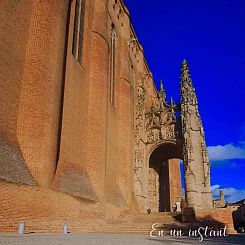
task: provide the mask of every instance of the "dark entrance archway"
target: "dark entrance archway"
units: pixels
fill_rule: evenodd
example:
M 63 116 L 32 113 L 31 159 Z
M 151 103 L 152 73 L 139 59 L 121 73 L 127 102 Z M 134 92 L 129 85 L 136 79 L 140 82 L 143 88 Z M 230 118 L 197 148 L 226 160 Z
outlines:
M 181 148 L 174 143 L 164 143 L 155 148 L 150 155 L 149 160 L 149 206 L 153 212 L 168 212 L 173 211 L 174 206 L 180 211 L 180 206 L 182 195 L 181 173 L 180 168 L 180 159 L 182 159 L 182 152 Z

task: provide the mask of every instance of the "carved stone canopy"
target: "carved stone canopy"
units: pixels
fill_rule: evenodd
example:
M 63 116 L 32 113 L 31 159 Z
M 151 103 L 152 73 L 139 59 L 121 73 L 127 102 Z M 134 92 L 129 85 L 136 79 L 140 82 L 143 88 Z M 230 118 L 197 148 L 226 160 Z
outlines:
M 166 97 L 162 97 L 162 88 L 157 97 L 153 101 L 152 106 L 146 110 L 145 117 L 146 144 L 150 144 L 155 143 L 159 141 L 166 140 L 175 140 L 180 135 L 181 131 L 181 124 L 180 119 L 176 119 L 176 112 L 178 112 L 178 106 L 174 103 L 172 98 L 169 105 L 165 100 Z

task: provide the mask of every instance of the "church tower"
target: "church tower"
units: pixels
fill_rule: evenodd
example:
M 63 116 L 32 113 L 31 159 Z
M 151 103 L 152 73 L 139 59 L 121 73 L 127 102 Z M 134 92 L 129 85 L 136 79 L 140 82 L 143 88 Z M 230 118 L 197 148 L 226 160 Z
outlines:
M 183 151 L 185 171 L 186 199 L 188 206 L 199 209 L 208 209 L 213 207 L 212 202 L 212 196 L 210 184 L 210 166 L 207 149 L 205 141 L 204 131 L 200 115 L 198 109 L 198 103 L 197 98 L 190 74 L 187 62 L 184 60 L 182 64 L 181 73 L 181 118 L 182 122 L 183 142 Z

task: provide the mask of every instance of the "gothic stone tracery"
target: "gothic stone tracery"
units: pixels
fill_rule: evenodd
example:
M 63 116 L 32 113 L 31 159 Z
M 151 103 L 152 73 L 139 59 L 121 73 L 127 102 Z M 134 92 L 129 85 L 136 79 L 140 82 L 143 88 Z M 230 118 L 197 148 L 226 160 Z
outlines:
M 212 199 L 210 185 L 210 167 L 207 150 L 205 142 L 204 132 L 200 116 L 197 105 L 197 99 L 193 85 L 190 76 L 187 64 L 185 60 L 182 65 L 181 76 L 181 101 L 180 105 L 174 103 L 171 98 L 169 105 L 166 101 L 166 94 L 162 82 L 160 90 L 152 102 L 151 106 L 147 108 L 145 102 L 146 93 L 143 82 L 139 81 L 137 93 L 135 138 L 136 136 L 135 180 L 136 196 L 146 196 L 153 191 L 154 187 L 148 186 L 150 192 L 144 192 L 143 188 L 145 183 L 153 184 L 153 177 L 148 165 L 149 157 L 153 149 L 170 142 L 175 145 L 178 150 L 182 154 L 178 155 L 184 161 L 185 171 L 186 199 L 188 206 L 202 209 L 203 208 L 212 208 Z M 150 200 L 147 201 L 149 206 Z M 145 169 L 148 174 L 145 174 Z

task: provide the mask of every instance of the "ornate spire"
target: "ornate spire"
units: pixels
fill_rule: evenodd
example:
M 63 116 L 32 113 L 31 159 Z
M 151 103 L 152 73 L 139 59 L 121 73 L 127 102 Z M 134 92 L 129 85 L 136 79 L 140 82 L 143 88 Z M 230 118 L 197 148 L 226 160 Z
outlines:
M 159 94 L 160 98 L 162 98 L 165 102 L 166 98 L 166 94 L 165 89 L 164 90 L 162 79 L 160 82 L 160 89 Z
M 210 167 L 204 135 L 204 131 L 200 115 L 198 110 L 198 106 L 196 94 L 193 85 L 190 74 L 188 65 L 186 60 L 182 61 L 181 74 L 181 111 L 183 140 L 183 156 L 185 165 L 186 193 L 186 197 L 188 206 L 198 208 L 212 208 L 212 197 L 210 185 Z
M 192 103 L 190 104 L 196 105 L 198 104 L 195 90 L 193 86 L 188 64 L 186 60 L 184 59 L 182 63 L 181 70 L 181 102 L 185 104 L 188 103 Z
M 181 71 L 181 75 L 182 81 L 183 82 L 187 83 L 192 86 L 192 82 L 191 78 L 188 64 L 186 60 L 184 59 L 182 63 Z

